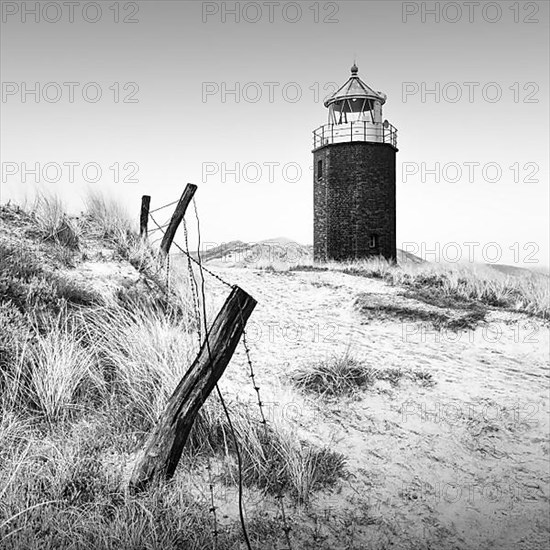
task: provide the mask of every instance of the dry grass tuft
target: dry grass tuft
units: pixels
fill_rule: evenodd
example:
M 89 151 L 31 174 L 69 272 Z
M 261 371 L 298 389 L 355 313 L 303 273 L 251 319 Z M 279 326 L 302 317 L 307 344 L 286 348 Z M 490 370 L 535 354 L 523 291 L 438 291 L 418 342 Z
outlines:
M 345 475 L 345 460 L 344 456 L 325 447 L 319 448 L 303 441 L 297 441 L 296 434 L 273 422 L 264 426 L 253 411 L 252 406 L 237 402 L 228 404 L 242 459 L 242 469 L 243 481 L 246 486 L 258 487 L 275 496 L 284 489 L 300 503 L 307 503 L 315 490 L 335 485 L 340 478 Z M 220 454 L 233 457 L 227 465 L 226 479 L 233 484 L 238 480 L 235 445 L 230 428 L 217 399 L 213 397 L 204 406 L 190 435 L 190 448 L 192 453 Z
M 26 371 L 25 375 L 28 388 L 28 396 L 31 404 L 44 415 L 48 422 L 53 422 L 70 412 L 77 404 L 77 394 L 85 384 L 89 384 L 88 392 L 92 388 L 100 389 L 103 383 L 99 374 L 96 369 L 94 358 L 84 344 L 83 334 L 79 334 L 75 326 L 70 324 L 66 315 L 62 313 L 44 333 L 38 333 L 23 359 L 26 363 Z
M 37 227 L 44 239 L 71 249 L 77 249 L 79 245 L 79 237 L 78 230 L 74 223 L 67 216 L 65 207 L 59 197 L 45 193 L 41 193 L 37 195 L 30 212 L 35 216 Z
M 145 427 L 153 426 L 171 394 L 191 363 L 192 355 L 195 350 L 194 337 L 190 332 L 187 317 L 178 315 L 175 310 L 166 310 L 151 303 L 141 302 L 137 308 L 117 306 L 97 308 L 89 312 L 82 312 L 80 319 L 81 329 L 87 331 L 89 341 L 94 343 L 92 349 L 100 364 L 110 391 L 117 396 L 118 403 L 126 409 L 127 415 Z
M 396 387 L 403 378 L 415 381 L 425 386 L 433 385 L 434 382 L 431 373 L 417 371 L 395 367 L 375 368 L 352 356 L 348 350 L 345 353 L 296 369 L 292 375 L 293 382 L 302 390 L 329 398 L 354 395 L 359 390 L 371 387 L 378 381 L 385 381 Z
M 137 228 L 131 221 L 128 213 L 119 203 L 112 199 L 106 198 L 102 193 L 91 191 L 85 199 L 86 216 L 89 225 L 89 229 L 93 230 L 98 238 L 105 239 L 117 243 L 126 241 L 131 233 L 135 233 Z
M 324 396 L 337 396 L 355 393 L 357 389 L 371 385 L 374 381 L 372 369 L 347 353 L 340 356 L 335 356 L 329 359 L 317 362 L 312 365 L 298 369 L 293 373 L 292 378 L 298 387 L 307 391 Z

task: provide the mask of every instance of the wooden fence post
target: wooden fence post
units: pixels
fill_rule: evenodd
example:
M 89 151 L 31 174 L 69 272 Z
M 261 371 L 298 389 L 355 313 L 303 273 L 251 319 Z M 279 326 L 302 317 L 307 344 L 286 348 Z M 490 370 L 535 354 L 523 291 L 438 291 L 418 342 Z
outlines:
M 140 237 L 145 238 L 147 237 L 148 225 L 149 211 L 150 207 L 151 197 L 147 195 L 142 196 L 140 218 Z
M 142 489 L 151 481 L 159 476 L 170 478 L 174 473 L 193 424 L 201 407 L 221 377 L 231 358 L 242 334 L 246 323 L 256 305 L 256 301 L 239 287 L 235 286 L 216 318 L 195 360 L 180 382 L 170 398 L 166 407 L 157 424 L 138 452 L 130 479 L 130 487 L 136 490 Z
M 177 230 L 185 214 L 187 208 L 197 189 L 197 186 L 193 184 L 187 184 L 187 185 L 177 205 L 161 243 L 160 248 L 162 256 L 167 256 L 174 238 Z

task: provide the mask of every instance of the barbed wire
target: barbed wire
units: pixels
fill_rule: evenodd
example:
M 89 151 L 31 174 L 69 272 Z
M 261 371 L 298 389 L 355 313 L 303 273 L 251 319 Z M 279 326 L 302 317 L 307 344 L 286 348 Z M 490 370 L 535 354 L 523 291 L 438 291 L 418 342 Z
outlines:
M 288 548 L 287 550 L 292 550 L 289 533 L 290 533 L 291 527 L 287 523 L 286 515 L 284 505 L 284 495 L 282 490 L 283 486 L 281 486 L 278 493 L 275 498 L 279 501 L 280 506 L 281 510 L 281 514 L 283 525 L 283 530 Z
M 152 229 L 147 232 L 149 235 L 160 230 L 162 230 L 161 231 L 167 227 L 168 227 L 169 223 L 169 222 L 164 225 L 163 226 Z
M 149 211 L 149 214 L 151 214 L 166 208 L 173 205 L 177 204 L 179 201 L 180 200 L 175 200 L 177 201 L 174 201 L 165 205 Z
M 240 451 L 238 439 L 226 404 L 218 384 L 216 382 L 216 390 L 225 415 L 227 419 L 230 430 L 235 447 L 235 452 L 237 457 L 238 471 L 238 484 L 239 488 L 238 499 L 239 516 L 242 530 L 246 545 L 248 550 L 252 550 L 248 534 L 244 517 L 243 496 L 242 457 Z M 193 202 L 197 225 L 198 240 L 197 249 L 198 263 L 201 274 L 201 288 L 205 337 L 205 341 L 209 356 L 210 365 L 213 365 L 213 357 L 212 359 L 208 335 L 206 308 L 205 279 L 202 273 L 203 268 L 200 253 L 201 236 L 199 215 L 194 197 Z M 240 315 L 242 319 L 242 309 L 239 304 Z
M 190 258 L 189 250 L 187 226 L 185 218 L 183 218 L 182 223 L 183 223 L 185 240 L 185 245 L 187 257 L 189 278 L 193 301 L 193 306 L 197 323 L 198 338 L 199 344 L 199 350 L 202 343 L 201 324 L 200 303 L 197 282 L 194 275 L 193 268 Z
M 166 287 L 169 293 L 170 291 L 170 257 L 169 254 L 166 258 Z
M 209 511 L 212 513 L 214 526 L 213 530 L 214 540 L 214 550 L 217 550 L 218 544 L 218 534 L 217 511 L 216 513 L 217 507 L 215 506 L 214 495 L 214 487 L 211 469 L 210 457 L 208 457 L 207 467 L 209 480 L 209 484 L 211 504 Z
M 201 306 L 198 294 L 198 284 L 193 273 L 191 262 L 195 263 L 199 268 L 201 276 L 201 289 L 203 314 L 202 318 L 205 334 L 205 342 L 211 365 L 213 360 L 210 347 L 206 315 L 206 295 L 204 286 L 205 280 L 204 274 L 205 272 L 227 287 L 234 289 L 233 285 L 203 265 L 200 254 L 201 235 L 200 230 L 200 221 L 196 202 L 193 197 L 193 204 L 197 222 L 198 240 L 197 253 L 198 259 L 194 258 L 189 252 L 187 226 L 183 219 L 186 251 L 176 242 L 171 243 L 187 258 L 192 288 L 194 305 L 197 309 Z M 218 385 L 216 383 L 216 389 L 231 431 L 237 457 L 239 477 L 239 514 L 243 533 L 248 550 L 252 550 L 244 519 L 243 500 L 242 460 L 236 435 L 230 415 Z M 256 381 L 253 363 L 251 358 L 250 349 L 246 340 L 246 333 L 243 315 L 242 303 L 239 303 L 239 312 L 243 333 L 242 341 L 249 370 L 249 375 L 256 395 L 261 418 L 260 422 L 264 427 L 266 441 L 269 436 L 267 422 L 264 412 L 259 386 Z M 291 528 L 288 524 L 284 504 L 283 484 L 279 484 L 277 494 L 275 498 L 279 504 L 283 526 L 283 530 L 288 550 L 292 550 L 290 535 Z M 210 510 L 213 514 L 214 528 L 213 532 L 215 548 L 217 548 L 218 540 L 218 534 L 216 510 L 214 499 L 212 474 L 209 461 L 208 465 L 209 483 L 211 498 L 211 505 Z M 148 214 L 159 230 L 163 231 L 164 227 L 160 226 L 151 214 L 157 210 L 153 210 Z M 200 334 L 200 311 L 198 314 L 199 344 L 202 345 L 202 338 Z M 178 200 L 166 206 L 178 203 Z
M 253 364 L 251 359 L 250 350 L 246 340 L 246 332 L 243 328 L 243 338 L 242 340 L 246 358 L 249 368 L 249 375 L 254 389 L 257 395 L 257 400 L 261 418 L 261 422 L 264 427 L 264 432 L 267 443 L 269 435 L 267 424 L 263 408 L 263 404 L 260 393 L 260 388 L 256 382 Z M 288 525 L 284 505 L 283 485 L 279 485 L 277 494 L 275 498 L 278 501 L 281 512 L 281 517 L 283 525 L 283 530 L 286 542 L 288 546 L 287 550 L 292 550 L 292 547 L 289 534 L 291 529 Z M 242 313 L 242 307 L 239 303 L 240 308 L 241 322 L 243 324 Z
M 185 217 L 182 221 L 183 224 L 185 239 L 185 247 L 188 258 L 188 273 L 192 296 L 193 296 L 193 307 L 197 323 L 198 349 L 200 349 L 202 344 L 201 325 L 200 300 L 199 299 L 197 282 L 194 273 L 192 264 L 189 258 L 189 249 L 187 227 Z M 214 490 L 214 482 L 212 474 L 210 456 L 207 460 L 208 481 L 210 494 L 210 506 L 209 510 L 212 514 L 213 522 L 214 550 L 218 549 L 218 535 L 217 506 L 215 505 Z
M 201 270 L 207 273 L 229 288 L 233 288 L 234 285 L 225 280 L 218 275 L 202 265 L 198 260 L 194 258 L 191 254 L 185 251 L 175 240 L 172 244 L 184 255 L 191 261 L 193 262 L 201 268 Z M 153 222 L 159 227 L 160 227 L 154 218 L 150 216 Z
M 253 388 L 256 392 L 258 405 L 260 412 L 261 418 L 261 422 L 264 427 L 267 437 L 267 422 L 264 414 L 263 407 L 263 403 L 261 399 L 260 392 L 260 387 L 256 384 L 254 371 L 253 366 L 250 355 L 250 350 L 246 341 L 246 333 L 243 329 L 243 344 L 246 358 L 249 369 L 249 376 L 252 382 Z M 242 307 L 240 307 L 241 319 L 241 323 L 243 323 L 242 314 Z
M 155 244 L 163 239 L 161 238 L 163 237 L 160 237 L 151 241 L 151 244 Z

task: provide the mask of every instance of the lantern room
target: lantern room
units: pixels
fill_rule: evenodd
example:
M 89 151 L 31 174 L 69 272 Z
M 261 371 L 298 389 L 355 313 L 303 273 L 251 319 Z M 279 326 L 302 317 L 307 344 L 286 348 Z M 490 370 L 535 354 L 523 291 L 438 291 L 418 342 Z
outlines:
M 325 100 L 324 104 L 328 109 L 328 124 L 322 126 L 314 131 L 314 149 L 330 144 L 351 141 L 364 141 L 388 143 L 397 148 L 397 130 L 387 120 L 383 120 L 382 107 L 385 103 L 387 98 L 386 94 L 374 90 L 358 77 L 359 69 L 355 63 L 351 68 L 351 76 L 343 86 Z
M 346 83 L 331 96 L 325 100 L 324 104 L 329 110 L 329 123 L 340 124 L 351 122 L 366 121 L 374 123 L 382 123 L 382 106 L 386 100 L 386 95 L 380 92 L 376 92 L 372 89 L 358 77 L 358 67 L 354 64 L 351 69 L 351 76 Z

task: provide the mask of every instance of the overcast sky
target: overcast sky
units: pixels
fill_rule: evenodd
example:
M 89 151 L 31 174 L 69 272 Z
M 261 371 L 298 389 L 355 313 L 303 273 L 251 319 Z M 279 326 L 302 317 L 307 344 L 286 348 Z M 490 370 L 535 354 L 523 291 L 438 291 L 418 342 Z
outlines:
M 141 194 L 152 194 L 153 208 L 178 198 L 187 182 L 195 182 L 204 241 L 220 243 L 235 239 L 252 241 L 283 236 L 311 244 L 313 223 L 312 130 L 328 121 L 322 98 L 347 80 L 354 58 L 365 83 L 389 96 L 382 115 L 398 128 L 397 243 L 422 256 L 439 243 L 441 260 L 456 254 L 450 243 L 458 243 L 467 257 L 467 242 L 478 242 L 476 261 L 493 260 L 500 249 L 502 263 L 522 263 L 527 258 L 548 265 L 549 2 L 254 2 L 108 2 L 68 5 L 59 2 L 41 3 L 38 14 L 31 13 L 37 2 L 3 2 L 1 33 L 1 203 L 31 194 L 36 187 L 58 192 L 72 211 L 79 212 L 87 188 L 106 190 L 120 198 L 137 217 Z M 39 176 L 21 172 L 34 169 L 39 162 Z

